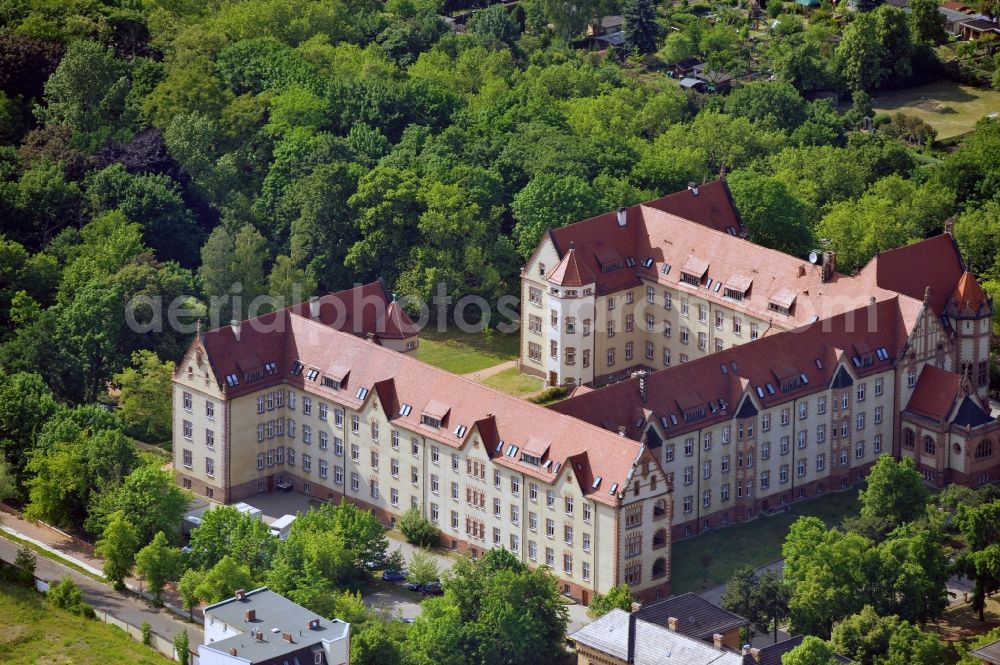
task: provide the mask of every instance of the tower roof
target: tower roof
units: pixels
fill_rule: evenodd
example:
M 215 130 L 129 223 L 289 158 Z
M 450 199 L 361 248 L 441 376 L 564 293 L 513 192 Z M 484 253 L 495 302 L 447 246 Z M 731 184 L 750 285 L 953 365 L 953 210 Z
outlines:
M 984 291 L 972 273 L 966 271 L 962 275 L 952 296 L 960 311 L 970 310 L 974 312 L 979 312 L 983 305 L 987 304 L 987 297 Z
M 591 284 L 596 281 L 589 270 L 578 261 L 575 249 L 571 242 L 570 247 L 558 265 L 549 272 L 547 279 L 560 286 L 573 287 L 580 287 L 586 284 Z

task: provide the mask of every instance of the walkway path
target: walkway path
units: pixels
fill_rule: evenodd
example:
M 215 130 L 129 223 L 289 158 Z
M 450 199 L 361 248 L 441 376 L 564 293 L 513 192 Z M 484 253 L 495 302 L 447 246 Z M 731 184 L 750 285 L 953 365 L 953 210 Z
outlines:
M 497 365 L 473 372 L 462 375 L 465 378 L 480 382 L 497 374 L 508 369 L 515 368 L 517 365 L 517 360 L 512 360 L 501 363 Z
M 105 582 L 100 582 L 64 564 L 36 554 L 36 576 L 51 581 L 57 581 L 68 574 L 84 593 L 88 603 L 136 626 L 148 621 L 156 633 L 169 640 L 186 628 L 192 645 L 201 644 L 203 639 L 200 611 L 195 612 L 195 624 L 185 621 L 187 613 L 182 609 L 176 592 L 166 590 L 160 595 L 166 606 L 162 608 L 151 607 L 151 594 L 142 594 L 147 600 L 137 599 L 141 582 L 136 578 L 130 578 L 125 582 L 130 594 L 116 592 Z M 11 512 L 5 505 L 2 515 L 3 530 L 59 557 L 95 575 L 102 577 L 103 561 L 94 555 L 91 546 L 43 523 L 32 523 Z M 20 545 L 0 536 L 0 558 L 13 563 Z

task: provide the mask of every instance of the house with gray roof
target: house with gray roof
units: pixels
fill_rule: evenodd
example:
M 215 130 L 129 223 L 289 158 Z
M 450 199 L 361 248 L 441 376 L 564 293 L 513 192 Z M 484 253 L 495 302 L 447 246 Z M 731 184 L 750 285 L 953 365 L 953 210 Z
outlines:
M 348 665 L 350 650 L 350 624 L 337 620 L 328 620 L 266 588 L 250 591 L 238 590 L 233 598 L 209 606 L 204 609 L 204 644 L 198 646 L 199 665 Z

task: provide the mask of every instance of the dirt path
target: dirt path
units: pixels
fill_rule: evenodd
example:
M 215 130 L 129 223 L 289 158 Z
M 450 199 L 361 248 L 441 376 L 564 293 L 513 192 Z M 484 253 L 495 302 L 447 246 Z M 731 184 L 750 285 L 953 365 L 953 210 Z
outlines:
M 480 382 L 497 374 L 508 369 L 513 368 L 517 366 L 517 360 L 512 360 L 474 372 L 462 375 L 465 378 Z

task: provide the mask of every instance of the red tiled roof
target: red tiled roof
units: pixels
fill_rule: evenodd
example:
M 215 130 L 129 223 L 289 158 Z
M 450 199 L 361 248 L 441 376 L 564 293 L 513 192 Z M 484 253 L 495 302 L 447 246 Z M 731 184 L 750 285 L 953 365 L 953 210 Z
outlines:
M 551 406 L 551 410 L 570 415 L 600 426 L 610 422 L 625 426 L 628 438 L 639 439 L 646 427 L 646 419 L 639 423 L 635 413 L 650 413 L 669 437 L 700 428 L 717 421 L 732 419 L 746 394 L 765 408 L 824 388 L 829 385 L 840 362 L 845 362 L 856 375 L 864 376 L 890 368 L 906 335 L 898 334 L 898 328 L 905 328 L 904 316 L 899 307 L 899 297 L 895 296 L 870 307 L 863 307 L 794 330 L 782 332 L 647 375 L 647 403 L 642 403 L 637 377 L 573 397 Z M 862 339 L 873 349 L 886 348 L 887 360 L 874 359 L 871 366 L 856 367 L 852 360 L 853 353 L 841 349 L 852 349 Z M 804 375 L 805 382 L 783 394 L 775 374 Z M 689 423 L 685 422 L 684 413 L 700 405 L 706 416 Z
M 416 335 L 418 330 L 407 314 L 393 301 L 391 302 L 384 285 L 380 280 L 338 292 L 325 295 L 318 299 L 319 309 L 319 321 L 338 330 L 362 337 L 372 334 L 379 338 L 399 339 Z M 310 317 L 311 302 L 304 302 L 287 308 L 298 316 Z
M 916 385 L 905 410 L 912 413 L 938 421 L 944 421 L 950 413 L 960 392 L 962 378 L 959 374 L 941 369 L 931 364 L 925 364 L 921 372 Z
M 580 287 L 586 284 L 590 284 L 595 282 L 593 275 L 585 268 L 582 269 L 577 259 L 575 248 L 571 242 L 569 249 L 560 262 L 547 276 L 548 281 L 552 282 L 560 286 L 573 287 Z
M 697 196 L 690 189 L 672 194 L 650 202 L 645 205 L 682 218 L 695 221 L 717 231 L 739 235 L 745 230 L 725 181 L 720 179 L 699 186 Z
M 965 272 L 960 279 L 952 297 L 958 307 L 960 312 L 970 310 L 974 313 L 978 313 L 983 306 L 987 303 L 987 296 L 974 276 L 969 272 Z
M 475 427 L 494 463 L 552 483 L 561 473 L 574 472 L 583 493 L 596 501 L 616 506 L 617 497 L 608 493 L 613 483 L 622 488 L 641 449 L 639 444 L 571 417 L 564 416 L 423 363 L 415 359 L 285 310 L 242 324 L 238 343 L 229 326 L 204 333 L 199 340 L 228 398 L 251 393 L 282 382 L 301 389 L 307 384 L 306 371 L 294 376 L 290 371 L 296 361 L 323 374 L 349 372 L 339 391 L 321 387 L 319 380 L 309 386 L 316 391 L 329 390 L 341 402 L 355 409 L 376 397 L 387 417 L 428 438 L 456 449 L 466 444 Z M 547 443 L 547 453 L 538 467 L 520 461 L 520 451 L 510 458 L 505 454 L 510 444 L 537 450 Z M 276 363 L 277 371 L 247 385 L 244 376 L 246 370 L 271 362 Z M 445 418 L 440 429 L 421 424 L 421 414 L 430 411 Z M 225 375 L 236 373 L 240 383 L 233 387 L 226 386 Z M 593 488 L 593 476 L 603 477 L 599 487 Z M 403 403 L 412 407 L 405 416 L 400 413 Z M 459 437 L 459 425 L 468 429 Z M 360 387 L 369 389 L 367 395 L 359 392 Z
M 950 234 L 942 234 L 925 240 L 881 253 L 872 259 L 862 272 L 874 272 L 876 286 L 922 301 L 927 287 L 930 287 L 931 305 L 935 313 L 941 315 L 964 271 L 959 252 Z

